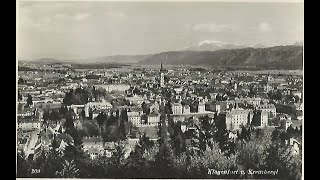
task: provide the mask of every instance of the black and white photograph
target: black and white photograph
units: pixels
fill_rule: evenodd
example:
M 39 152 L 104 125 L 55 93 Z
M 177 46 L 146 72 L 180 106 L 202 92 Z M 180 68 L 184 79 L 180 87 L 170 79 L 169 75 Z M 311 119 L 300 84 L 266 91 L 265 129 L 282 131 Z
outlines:
M 255 0 L 167 1 L 112 1 L 102 0 L 84 1 L 40 0 L 34 1 L 16 0 L 16 36 L 17 40 L 16 59 L 16 178 L 55 179 L 69 178 L 74 179 L 287 179 L 300 180 L 304 178 L 304 0 Z

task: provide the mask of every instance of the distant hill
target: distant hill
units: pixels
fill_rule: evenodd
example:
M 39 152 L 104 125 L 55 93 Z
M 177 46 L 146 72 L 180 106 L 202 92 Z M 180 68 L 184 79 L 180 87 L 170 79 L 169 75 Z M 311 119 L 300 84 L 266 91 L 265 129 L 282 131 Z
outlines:
M 298 41 L 293 45 L 298 46 L 303 46 L 303 41 Z
M 255 48 L 266 48 L 268 47 L 262 44 L 257 44 L 255 45 L 250 47 Z
M 45 63 L 60 63 L 65 61 L 63 60 L 52 58 L 42 58 L 40 59 L 35 60 L 32 62 Z
M 152 55 L 117 55 L 115 56 L 107 56 L 94 58 L 76 59 L 63 59 L 47 58 L 43 58 L 35 60 L 29 61 L 23 61 L 26 62 L 32 62 L 44 64 L 59 64 L 68 63 L 73 64 L 82 63 L 86 64 L 91 63 L 110 63 L 115 64 L 113 63 L 120 64 L 132 64 L 137 63 Z M 23 62 L 22 60 L 19 61 Z
M 117 55 L 115 56 L 107 56 L 95 58 L 89 58 L 81 61 L 85 62 L 100 63 L 113 63 L 126 64 L 137 63 L 151 56 L 152 55 Z
M 158 64 L 161 62 L 165 64 L 177 65 L 182 64 L 196 65 L 225 66 L 253 66 L 270 68 L 274 67 L 278 68 L 291 69 L 302 69 L 303 58 L 302 54 L 302 46 L 274 46 L 276 47 L 262 48 L 254 49 L 256 48 L 230 49 L 226 49 L 214 51 L 173 51 L 160 53 L 146 58 L 145 60 L 139 62 L 139 64 Z
M 64 60 L 48 58 L 39 59 L 31 62 L 51 64 L 58 63 L 83 64 L 97 64 L 101 63 L 108 64 L 145 64 L 149 65 L 163 63 L 173 65 L 207 65 L 217 67 L 227 66 L 232 67 L 254 67 L 282 69 L 302 69 L 303 65 L 303 48 L 298 44 L 303 44 L 302 40 L 293 45 L 283 46 L 277 46 L 264 48 L 264 45 L 256 45 L 252 47 L 233 49 L 222 49 L 214 51 L 171 51 L 148 55 L 124 55 L 108 56 L 95 58 Z M 219 42 L 203 42 L 199 45 L 210 44 L 219 44 Z M 222 43 L 221 47 L 225 47 L 229 46 L 228 44 Z

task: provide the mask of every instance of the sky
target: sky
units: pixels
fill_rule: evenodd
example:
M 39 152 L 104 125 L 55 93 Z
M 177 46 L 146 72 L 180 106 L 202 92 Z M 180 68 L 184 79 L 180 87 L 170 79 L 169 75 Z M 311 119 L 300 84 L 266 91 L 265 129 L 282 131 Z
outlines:
M 176 50 L 203 42 L 214 41 L 251 46 L 257 44 L 262 44 L 268 46 L 293 44 L 294 42 L 303 40 L 304 23 L 303 18 L 303 3 L 251 3 L 219 2 L 104 2 L 99 1 L 93 2 L 69 2 L 49 1 L 45 2 L 23 1 L 19 3 L 17 28 L 18 44 L 18 59 L 27 60 L 45 58 L 70 59 L 79 59 L 115 55 L 132 55 L 157 53 Z

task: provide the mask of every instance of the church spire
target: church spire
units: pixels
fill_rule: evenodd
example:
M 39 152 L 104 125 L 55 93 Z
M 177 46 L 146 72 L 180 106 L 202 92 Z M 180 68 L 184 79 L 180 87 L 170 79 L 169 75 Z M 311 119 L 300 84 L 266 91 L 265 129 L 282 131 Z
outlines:
M 161 66 L 160 70 L 163 70 L 163 66 L 161 61 Z

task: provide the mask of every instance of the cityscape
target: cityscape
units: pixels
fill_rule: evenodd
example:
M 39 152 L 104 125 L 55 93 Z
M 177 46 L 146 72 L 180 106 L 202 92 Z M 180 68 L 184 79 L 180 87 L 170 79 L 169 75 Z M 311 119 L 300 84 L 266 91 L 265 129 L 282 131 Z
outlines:
M 41 41 L 43 46 L 49 45 L 40 38 L 35 37 L 30 48 L 18 51 L 22 56 L 18 59 L 17 86 L 17 178 L 35 178 L 136 179 L 191 179 L 303 179 L 303 101 L 303 42 L 300 38 L 287 44 L 271 45 L 249 45 L 206 40 L 187 47 L 146 53 L 138 52 L 134 55 L 119 55 L 109 54 L 99 57 L 89 57 L 90 51 L 85 51 L 89 56 L 66 58 L 48 56 L 39 59 L 31 51 L 37 51 L 37 40 Z M 30 7 L 37 12 L 42 7 L 50 10 L 67 8 L 69 4 L 61 2 L 20 2 L 20 12 Z M 92 6 L 109 7 L 111 2 L 91 2 Z M 76 9 L 87 8 L 88 4 L 79 4 L 72 2 Z M 136 7 L 137 3 L 123 3 L 131 7 Z M 252 3 L 253 9 L 264 5 Z M 125 15 L 111 14 L 117 18 L 123 18 Z M 177 3 L 187 10 L 189 6 Z M 77 15 L 79 21 L 86 17 Z M 271 7 L 282 6 L 276 3 Z M 34 55 L 27 57 L 26 52 Z M 142 3 L 144 8 L 149 5 Z

